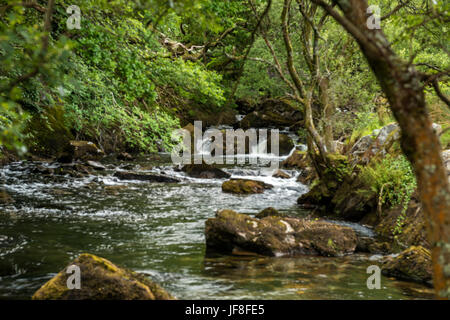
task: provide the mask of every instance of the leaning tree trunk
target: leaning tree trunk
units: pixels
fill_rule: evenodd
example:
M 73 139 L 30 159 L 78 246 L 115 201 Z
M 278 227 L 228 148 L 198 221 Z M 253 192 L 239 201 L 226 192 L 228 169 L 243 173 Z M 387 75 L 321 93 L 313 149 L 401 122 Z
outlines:
M 432 124 L 427 111 L 424 94 L 424 89 L 420 82 L 420 76 L 412 66 L 405 63 L 394 53 L 381 29 L 369 30 L 367 26 L 367 0 L 339 0 L 335 1 L 345 15 L 343 16 L 322 0 L 310 0 L 321 6 L 355 38 L 370 65 L 390 103 L 390 107 L 401 129 L 401 144 L 403 151 L 413 166 L 417 180 L 420 198 L 429 229 L 429 236 L 432 249 L 433 271 L 433 279 L 437 296 L 442 299 L 448 299 L 450 294 L 450 196 L 448 180 L 441 156 L 441 148 L 439 140 L 432 128 Z

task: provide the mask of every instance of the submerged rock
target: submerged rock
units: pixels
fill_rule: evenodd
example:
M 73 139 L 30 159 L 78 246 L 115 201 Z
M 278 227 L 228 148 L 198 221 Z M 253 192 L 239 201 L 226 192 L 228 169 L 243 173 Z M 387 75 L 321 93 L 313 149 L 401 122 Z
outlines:
M 174 298 L 161 287 L 153 282 L 144 275 L 117 266 L 111 262 L 103 258 L 90 254 L 82 254 L 33 294 L 32 300 L 171 300 Z M 69 289 L 67 285 L 68 277 L 72 275 L 72 272 L 67 273 L 68 267 L 74 265 L 80 267 L 80 289 Z
M 432 267 L 431 252 L 426 248 L 419 246 L 412 246 L 394 257 L 390 257 L 383 263 L 382 272 L 385 275 L 394 277 L 400 279 L 409 281 L 422 282 L 430 284 L 432 279 Z
M 263 193 L 267 189 L 273 188 L 273 186 L 265 183 L 261 181 L 250 180 L 244 179 L 230 179 L 232 180 L 225 181 L 222 185 L 222 190 L 223 192 L 239 194 L 246 194 Z
M 220 169 L 208 164 L 204 163 L 202 164 L 191 164 L 183 166 L 181 170 L 187 174 L 188 176 L 196 178 L 209 179 L 213 179 L 230 178 L 231 176 L 230 174 Z
M 182 181 L 179 179 L 160 174 L 144 173 L 139 173 L 124 171 L 118 171 L 114 173 L 114 177 L 116 177 L 121 180 L 136 180 L 140 181 L 157 182 L 161 182 L 174 183 Z
M 356 247 L 357 241 L 356 235 L 353 229 L 328 222 L 285 217 L 277 217 L 271 216 L 260 219 L 255 218 L 229 210 L 222 210 L 216 214 L 215 218 L 208 219 L 205 225 L 206 245 L 208 250 L 218 251 L 229 254 L 235 251 L 247 251 L 269 256 L 293 256 L 305 254 L 309 255 L 338 256 L 353 253 Z

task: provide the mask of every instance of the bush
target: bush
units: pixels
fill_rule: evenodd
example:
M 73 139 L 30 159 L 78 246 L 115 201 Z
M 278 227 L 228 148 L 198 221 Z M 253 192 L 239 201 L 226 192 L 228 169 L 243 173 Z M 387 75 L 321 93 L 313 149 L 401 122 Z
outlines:
M 408 160 L 402 155 L 395 157 L 389 154 L 380 161 L 374 161 L 369 165 L 361 168 L 360 177 L 366 184 L 370 186 L 373 191 L 380 195 L 383 204 L 392 207 L 402 204 L 403 205 L 407 205 L 413 192 L 417 187 L 414 173 Z

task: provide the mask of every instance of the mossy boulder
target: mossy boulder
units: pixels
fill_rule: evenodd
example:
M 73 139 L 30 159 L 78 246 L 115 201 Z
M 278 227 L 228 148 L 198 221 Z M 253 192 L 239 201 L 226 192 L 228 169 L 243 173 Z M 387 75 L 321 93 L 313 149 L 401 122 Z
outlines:
M 385 275 L 408 281 L 421 282 L 430 284 L 432 280 L 432 265 L 431 252 L 426 248 L 419 246 L 412 246 L 403 251 L 398 255 L 394 257 L 390 257 L 385 260 L 382 267 L 382 273 Z
M 309 166 L 308 156 L 306 151 L 295 150 L 289 157 L 282 162 L 281 161 L 281 166 L 282 168 L 291 169 L 295 169 L 302 170 Z
M 279 217 L 283 217 L 286 215 L 281 213 L 274 208 L 273 207 L 269 207 L 264 209 L 257 214 L 256 213 L 255 218 L 261 219 L 266 217 L 273 216 Z
M 126 171 L 117 171 L 114 173 L 114 177 L 116 177 L 120 180 L 134 180 L 138 181 L 155 182 L 176 183 L 181 181 L 182 180 L 172 177 L 161 174 L 145 173 L 141 173 Z
M 32 300 L 171 300 L 174 298 L 162 288 L 144 275 L 117 266 L 108 260 L 94 255 L 85 253 L 81 255 L 33 294 Z M 80 283 L 81 289 L 69 289 L 67 285 L 67 280 L 71 273 L 67 274 L 67 268 L 72 265 L 79 266 L 81 279 Z
M 222 191 L 227 193 L 242 194 L 248 194 L 263 193 L 267 189 L 273 188 L 273 186 L 269 184 L 259 181 L 243 179 L 231 179 L 226 181 L 222 184 Z
M 191 164 L 183 166 L 181 170 L 187 174 L 188 176 L 196 178 L 209 179 L 215 179 L 230 178 L 231 176 L 232 175 L 220 169 L 208 164 L 204 163 L 202 164 Z
M 260 219 L 255 218 L 229 210 L 222 210 L 216 214 L 215 218 L 208 219 L 205 225 L 206 245 L 208 251 L 214 251 L 232 255 L 233 251 L 247 251 L 269 256 L 290 256 L 305 255 L 339 256 L 353 253 L 356 247 L 357 241 L 356 235 L 353 229 L 324 221 L 270 216 Z
M 330 202 L 330 204 L 333 209 L 333 215 L 342 219 L 353 221 L 359 221 L 367 214 L 376 210 L 377 205 L 378 195 L 368 186 L 357 178 L 352 181 L 343 181 L 341 185 L 335 190 L 333 197 Z
M 84 161 L 94 160 L 98 160 L 105 156 L 105 153 L 93 143 L 89 141 L 82 141 L 72 140 L 66 145 L 63 152 L 58 160 L 61 162 L 68 163 L 79 160 Z

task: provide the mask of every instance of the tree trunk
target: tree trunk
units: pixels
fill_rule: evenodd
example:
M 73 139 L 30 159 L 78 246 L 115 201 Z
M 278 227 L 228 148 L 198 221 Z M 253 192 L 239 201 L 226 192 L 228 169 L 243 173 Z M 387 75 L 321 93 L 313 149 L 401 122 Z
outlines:
M 322 118 L 323 120 L 323 128 L 325 145 L 327 149 L 327 152 L 332 153 L 336 153 L 333 132 L 333 120 L 334 110 L 333 106 L 329 100 L 328 89 L 329 85 L 328 84 L 328 78 L 321 78 L 319 84 L 320 101 L 322 106 L 323 114 Z
M 433 271 L 433 279 L 437 296 L 442 299 L 448 299 L 450 295 L 450 195 L 446 171 L 443 165 L 440 142 L 433 130 L 426 106 L 423 87 L 420 82 L 420 77 L 414 68 L 400 60 L 392 50 L 383 32 L 377 29 L 369 30 L 367 26 L 367 2 L 362 0 L 339 0 L 335 1 L 345 15 L 343 16 L 322 0 L 310 0 L 320 5 L 357 40 L 360 47 L 389 101 L 391 109 L 401 129 L 401 144 L 403 151 L 413 166 L 417 180 L 420 198 L 424 212 L 427 218 L 430 242 L 432 249 Z

